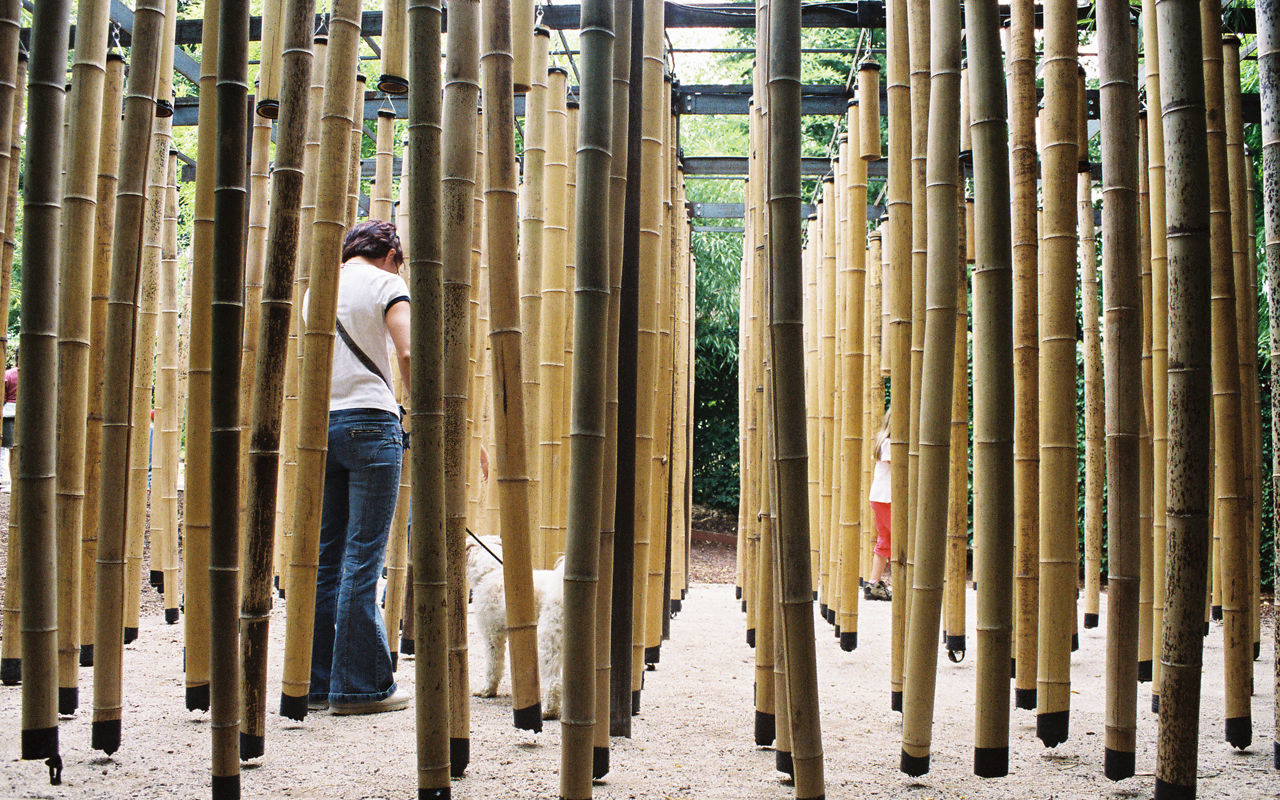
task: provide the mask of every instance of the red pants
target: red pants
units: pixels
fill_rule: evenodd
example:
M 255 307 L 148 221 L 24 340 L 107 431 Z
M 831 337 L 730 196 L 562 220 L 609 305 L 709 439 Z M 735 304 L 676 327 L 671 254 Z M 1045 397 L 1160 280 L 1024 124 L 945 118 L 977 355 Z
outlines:
M 891 503 L 871 501 L 871 506 L 874 513 L 877 531 L 877 535 L 874 553 L 887 561 L 890 557 L 891 531 Z

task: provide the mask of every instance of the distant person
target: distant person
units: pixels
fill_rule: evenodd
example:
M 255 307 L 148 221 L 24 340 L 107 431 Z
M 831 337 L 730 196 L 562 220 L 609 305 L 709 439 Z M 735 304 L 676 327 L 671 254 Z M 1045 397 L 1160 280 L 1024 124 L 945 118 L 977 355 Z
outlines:
M 14 440 L 19 371 L 16 365 L 17 354 L 15 350 L 14 359 L 15 365 L 5 371 L 5 385 L 3 411 L 3 422 L 0 428 L 0 445 L 3 449 L 0 459 L 0 492 L 10 492 L 12 481 L 10 461 Z
M 871 572 L 864 587 L 864 597 L 871 600 L 892 600 L 892 591 L 885 579 L 890 559 L 891 533 L 891 486 L 889 416 L 887 411 L 874 441 L 873 454 L 875 460 L 873 478 L 869 494 L 869 501 L 874 513 L 877 535 Z
M 367 714 L 407 708 L 412 696 L 396 687 L 383 617 L 378 608 L 376 586 L 381 572 L 398 493 L 404 445 L 399 406 L 391 387 L 390 351 L 393 347 L 401 376 L 409 375 L 410 313 L 408 287 L 399 274 L 404 254 L 393 223 L 371 220 L 352 227 L 344 240 L 337 298 L 337 339 L 334 343 L 315 618 L 308 707 L 315 710 L 329 709 L 335 714 Z

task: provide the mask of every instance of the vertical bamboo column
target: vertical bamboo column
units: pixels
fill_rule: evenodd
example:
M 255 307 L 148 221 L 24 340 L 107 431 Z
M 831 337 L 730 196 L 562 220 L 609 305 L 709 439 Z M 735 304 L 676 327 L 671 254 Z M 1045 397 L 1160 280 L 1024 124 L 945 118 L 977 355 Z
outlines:
M 484 100 L 487 168 L 485 187 L 486 247 L 489 259 L 493 408 L 497 449 L 491 460 L 491 475 L 498 485 L 511 665 L 514 723 L 518 729 L 541 730 L 541 715 L 528 513 L 529 495 L 520 355 L 522 333 L 519 322 L 518 277 L 515 260 L 517 223 L 513 123 L 511 0 L 483 0 L 481 56 L 482 94 Z
M 927 177 L 928 261 L 921 387 L 930 386 L 929 395 L 920 397 L 920 446 L 915 545 L 915 568 L 911 583 L 903 705 L 903 740 L 900 769 L 911 776 L 928 772 L 936 674 L 939 620 L 941 609 L 950 468 L 950 437 L 956 319 L 958 228 L 960 69 L 960 6 L 952 0 L 932 0 L 929 5 L 931 36 Z
M 1167 586 L 1161 656 L 1160 712 L 1155 794 L 1160 800 L 1195 797 L 1198 746 L 1204 615 L 1209 550 L 1211 489 L 1205 478 L 1211 467 L 1211 264 L 1208 150 L 1205 132 L 1205 94 L 1199 8 L 1186 0 L 1159 0 L 1156 4 L 1163 128 L 1166 162 L 1166 224 L 1179 235 L 1168 237 L 1167 256 L 1169 283 L 1169 385 L 1167 562 L 1164 573 Z
M 1104 360 L 1106 389 L 1106 482 L 1108 489 L 1108 599 L 1104 773 L 1111 781 L 1134 775 L 1137 719 L 1136 708 L 1140 574 L 1139 481 L 1139 434 L 1143 412 L 1140 395 L 1133 387 L 1141 385 L 1142 307 L 1139 259 L 1138 194 L 1136 52 L 1129 11 L 1126 0 L 1104 0 L 1099 5 L 1098 31 L 1103 173 L 1103 286 L 1107 354 Z
M 1163 635 L 1167 583 L 1165 579 L 1168 521 L 1168 413 L 1169 409 L 1168 336 L 1169 289 L 1167 255 L 1165 160 L 1160 83 L 1160 58 L 1156 32 L 1156 10 L 1153 0 L 1145 0 L 1142 13 L 1144 40 L 1147 105 L 1150 110 L 1147 127 L 1152 271 L 1152 422 L 1152 472 L 1155 477 L 1153 499 L 1153 607 L 1152 622 L 1154 643 L 1151 709 L 1158 714 L 1162 681 L 1161 673 L 1163 660 L 1159 652 Z
M 80 45 L 75 48 L 69 103 L 65 200 L 58 249 L 61 257 L 59 273 L 60 293 L 58 310 L 57 503 L 58 601 L 58 713 L 73 714 L 78 706 L 78 674 L 82 564 L 81 560 L 82 518 L 84 495 L 85 429 L 88 400 L 87 386 L 90 339 L 90 299 L 93 274 L 99 152 L 106 78 L 107 3 L 90 1 L 79 4 L 77 18 Z M 2 46 L 7 69 L 16 66 L 16 58 L 9 60 L 10 49 Z M 12 94 L 0 106 L 0 120 L 12 106 Z
M 1277 318 L 1278 303 L 1275 287 L 1280 275 L 1280 160 L 1280 120 L 1276 113 L 1277 103 L 1280 99 L 1280 5 L 1274 0 L 1263 0 L 1256 5 L 1258 70 L 1262 105 L 1262 190 L 1264 223 L 1266 274 L 1272 290 L 1268 298 L 1268 309 L 1270 313 L 1269 350 L 1271 357 L 1271 385 L 1274 390 L 1280 383 L 1280 322 Z M 1280 484 L 1280 451 L 1275 446 L 1280 437 L 1280 407 L 1273 403 L 1271 413 L 1273 458 L 1272 465 L 1273 497 Z M 1274 714 L 1277 723 L 1273 737 L 1273 767 L 1280 770 L 1280 692 L 1277 692 Z M 1275 685 L 1280 688 L 1280 660 L 1275 661 Z M 1280 574 L 1280 565 L 1273 564 L 1274 574 Z M 1280 626 L 1273 631 L 1280 640 Z
M 817 798 L 825 796 L 815 657 L 810 569 L 808 561 L 809 523 L 806 490 L 807 479 L 803 363 L 800 183 L 800 4 L 795 0 L 774 0 L 770 16 L 768 73 L 769 125 L 770 314 L 772 426 L 775 433 L 778 529 L 781 616 L 788 675 L 787 690 L 796 798 Z
M 239 737 L 240 759 L 257 758 L 265 752 L 268 641 L 275 526 L 284 387 L 299 235 L 299 218 L 305 170 L 312 63 L 311 42 L 315 0 L 286 0 L 282 19 L 283 63 L 275 164 L 271 179 L 270 219 L 265 246 L 265 265 L 253 377 L 252 408 L 246 469 L 249 494 L 245 519 L 245 558 L 240 626 L 242 640 L 243 716 Z
M 1247 606 L 1248 536 L 1242 461 L 1229 455 L 1244 452 L 1238 361 L 1236 285 L 1231 253 L 1232 228 L 1225 125 L 1220 4 L 1217 0 L 1201 0 L 1201 38 L 1206 104 L 1211 241 L 1214 428 L 1214 482 L 1216 495 L 1214 523 L 1220 539 L 1221 595 L 1225 691 L 1226 739 L 1235 748 L 1247 747 L 1252 738 L 1250 687 L 1252 677 L 1250 620 Z
M 395 112 L 390 109 L 378 109 L 375 126 L 375 175 L 370 195 L 370 219 L 395 221 L 395 206 L 393 198 L 394 134 Z
M 317 170 L 316 208 L 309 257 L 300 261 L 307 265 L 310 294 L 302 349 L 303 357 L 299 395 L 297 487 L 293 512 L 295 520 L 286 586 L 287 607 L 285 653 L 280 710 L 281 716 L 301 720 L 306 715 L 313 631 L 324 467 L 327 452 L 328 408 L 338 272 L 341 256 L 341 241 L 347 227 L 346 207 L 356 58 L 359 39 L 360 0 L 344 0 L 335 4 L 331 17 L 326 57 Z
M 1103 366 L 1099 297 L 1097 251 L 1091 174 L 1086 170 L 1077 173 L 1078 214 L 1077 221 L 1081 301 L 1084 342 L 1084 463 L 1085 467 L 1084 500 L 1084 605 L 1083 626 L 1088 630 L 1099 625 L 1099 600 L 1102 564 L 1103 534 L 1103 488 L 1105 477 Z M 1083 97 L 1084 75 L 1081 76 L 1079 97 Z M 1114 535 L 1116 530 L 1107 528 Z
M 570 196 L 567 190 L 568 158 L 568 114 L 566 104 L 567 70 L 553 66 L 546 74 L 545 121 L 545 156 L 543 197 L 545 213 L 538 283 L 541 294 L 538 331 L 524 331 L 537 345 L 537 383 L 547 390 L 543 399 L 540 389 L 537 394 L 536 424 L 529 426 L 537 432 L 525 440 L 537 443 L 537 497 L 535 517 L 538 524 L 533 548 L 536 568 L 548 569 L 554 559 L 557 495 L 565 489 L 559 482 L 560 444 L 557 425 L 564 407 L 563 388 L 563 343 L 565 316 L 568 211 L 566 204 Z
M 837 346 L 837 292 L 836 231 L 834 179 L 823 177 L 823 197 L 818 206 L 821 220 L 817 237 L 821 295 L 819 302 L 820 337 L 819 386 L 817 401 L 820 424 L 819 450 L 815 455 L 819 461 L 820 489 L 819 512 L 816 522 L 822 544 L 823 569 L 829 584 L 824 594 L 829 623 L 836 624 L 838 589 L 838 571 L 832 572 L 837 565 L 833 557 L 839 537 L 831 524 L 834 501 L 833 486 L 836 476 L 834 469 L 838 444 L 834 401 L 838 390 L 834 380 L 839 357 Z
M 283 30 L 286 18 L 282 17 L 284 0 L 264 0 L 262 7 L 261 38 L 262 42 L 259 59 L 260 70 L 257 79 L 255 108 L 257 115 L 270 120 L 276 120 L 279 114 L 282 67 L 281 63 Z
M 180 616 L 179 545 L 177 479 L 181 454 L 180 368 L 178 242 L 178 201 L 176 151 L 169 150 L 168 157 L 165 210 L 162 233 L 161 261 L 158 288 L 161 317 L 158 344 L 154 452 L 153 493 L 160 496 L 151 517 L 154 566 L 159 568 L 164 606 L 164 617 L 167 624 L 176 624 Z
M 135 8 L 135 26 L 122 129 L 110 291 L 105 342 L 104 375 L 128 375 L 132 373 L 135 300 L 143 246 L 142 239 L 147 173 L 155 112 L 155 94 L 164 33 L 164 0 L 152 0 Z M 131 381 L 104 382 L 101 475 L 99 490 L 97 578 L 92 746 L 110 755 L 119 747 L 121 736 L 123 636 L 124 630 L 126 504 L 129 451 Z
M 469 676 L 467 658 L 467 583 L 465 570 L 467 533 L 466 487 L 469 474 L 479 469 L 478 461 L 468 460 L 468 408 L 473 396 L 469 389 L 468 370 L 472 346 L 472 245 L 474 229 L 481 224 L 475 213 L 477 116 L 474 112 L 479 100 L 479 31 L 480 3 L 476 0 L 452 3 L 449 22 L 452 33 L 445 66 L 442 118 L 442 274 L 444 326 L 444 459 L 449 671 L 450 775 L 461 778 L 470 760 Z
M 96 564 L 102 422 L 103 357 L 115 213 L 115 198 L 118 175 L 121 106 L 125 77 L 124 57 L 113 51 L 107 57 L 100 136 L 93 252 L 93 272 L 90 291 L 90 347 L 88 351 L 86 428 L 85 439 L 81 550 L 80 609 L 80 667 L 93 667 L 97 568 Z M 7 302 L 7 298 L 2 298 L 0 308 Z
M 221 0 L 206 0 L 203 24 L 199 119 L 198 130 L 205 133 L 198 138 L 197 167 L 190 276 L 192 284 L 191 336 L 188 373 L 187 438 L 184 508 L 184 577 L 185 615 L 184 632 L 185 702 L 188 710 L 209 709 L 209 519 L 211 502 L 209 492 L 209 376 L 211 352 L 210 315 L 212 300 L 211 264 L 213 203 L 217 105 L 216 92 L 219 28 L 217 22 Z
M 536 46 L 533 37 L 537 36 L 535 27 L 536 5 L 532 0 L 514 0 L 511 10 L 512 52 L 513 63 L 512 68 L 513 89 L 516 94 L 527 94 L 539 77 L 534 72 L 534 59 L 532 48 Z
M 346 203 L 346 224 L 348 228 L 352 226 L 359 220 L 360 214 L 359 204 L 362 182 L 360 173 L 362 148 L 364 133 L 363 117 L 365 90 L 368 78 L 361 72 L 357 72 L 352 96 L 349 101 L 353 105 L 348 112 L 352 124 L 349 133 L 349 140 Z
M 52 783 L 61 768 L 58 737 L 58 632 L 56 582 L 55 457 L 58 293 L 58 248 L 45 244 L 57 240 L 61 214 L 61 181 L 64 92 L 70 5 L 66 0 L 55 0 L 38 5 L 33 14 L 29 84 L 28 151 L 23 175 L 24 215 L 23 242 L 24 288 L 29 292 L 22 305 L 22 331 L 18 368 L 25 374 L 17 418 L 17 440 L 27 443 L 17 464 L 16 485 L 18 496 L 21 615 L 20 630 L 22 666 L 21 758 L 28 759 L 48 758 Z
M 408 42 L 406 34 L 407 17 L 407 0 L 388 0 L 383 6 L 381 37 L 381 63 L 382 71 L 377 81 L 377 89 L 388 94 L 404 94 L 409 91 L 408 70 Z M 372 217 L 386 221 L 388 217 Z
M 590 799 L 596 702 L 595 690 L 597 645 L 597 589 L 602 508 L 601 493 L 605 449 L 606 337 L 599 336 L 609 320 L 611 235 L 598 236 L 600 223 L 609 232 L 617 225 L 611 207 L 611 175 L 614 8 L 612 0 L 590 0 L 583 6 L 581 26 L 582 67 L 581 108 L 579 119 L 576 210 L 573 402 L 570 430 L 570 476 L 564 572 L 565 589 L 564 660 L 560 797 Z
M 9 304 L 9 287 L 17 240 L 14 230 L 17 211 L 20 131 L 23 123 L 27 61 L 25 53 L 19 53 L 15 81 L 11 87 L 14 97 L 12 109 L 11 147 L 4 151 L 8 160 L 8 167 L 4 169 L 9 179 L 5 207 L 5 229 L 3 245 L 0 249 L 0 308 L 7 308 Z M 3 605 L 3 630 L 17 630 L 20 625 L 20 570 L 19 537 L 20 526 L 17 498 L 10 496 L 10 507 L 15 510 L 10 514 L 6 563 L 13 566 L 7 573 Z M 21 648 L 20 637 L 10 636 L 0 642 L 0 682 L 4 685 L 17 685 L 21 679 Z M 5 19 L 11 19 L 13 27 L 17 27 L 20 11 L 14 6 L 11 16 L 7 10 Z M 15 446 L 10 463 L 16 465 L 19 455 Z M 7 354 L 7 338 L 3 349 Z
M 1154 542 L 1154 476 L 1152 471 L 1153 451 L 1152 432 L 1154 425 L 1154 378 L 1152 374 L 1152 281 L 1149 178 L 1148 174 L 1147 109 L 1141 109 L 1137 116 L 1138 209 L 1139 251 L 1142 332 L 1141 353 L 1141 374 L 1143 403 L 1139 420 L 1139 561 L 1140 581 L 1138 599 L 1137 681 L 1151 682 L 1155 634 L 1153 628 L 1155 568 L 1153 560 Z
M 1039 292 L 1038 263 L 1039 257 L 1036 129 L 1036 75 L 1034 9 L 1032 0 L 1012 0 L 1010 21 L 1009 84 L 1013 280 L 1014 370 L 1015 638 L 1014 663 L 1016 708 L 1031 710 L 1037 707 L 1039 516 L 1039 348 L 1037 302 Z
M 911 329 L 911 298 L 910 263 L 912 204 L 910 163 L 911 145 L 910 133 L 912 112 L 908 85 L 907 0 L 890 0 L 887 12 L 887 77 L 889 184 L 886 195 L 889 220 L 887 243 L 888 258 L 889 368 L 891 379 L 890 435 L 892 507 L 898 509 L 891 520 L 892 582 L 898 590 L 892 603 L 891 644 L 891 707 L 901 708 L 902 675 L 906 617 L 906 563 L 907 441 L 910 412 L 909 354 Z
M 975 169 L 974 190 L 973 356 L 974 576 L 978 585 L 976 639 L 977 683 L 975 693 L 974 773 L 981 777 L 999 777 L 1008 773 L 1009 722 L 1008 663 L 1012 649 L 1014 614 L 1015 480 L 1014 444 L 1016 416 L 1007 412 L 1015 403 L 1013 320 L 1015 297 L 1013 285 L 1009 163 L 1005 97 L 998 28 L 998 12 L 994 0 L 977 0 L 966 11 L 966 30 L 971 73 L 971 134 Z
M 949 420 L 949 491 L 945 543 L 944 587 L 942 617 L 943 640 L 949 660 L 956 663 L 963 658 L 966 650 L 966 598 L 969 544 L 969 414 L 970 410 L 969 349 L 969 278 L 964 181 L 962 176 L 959 180 L 957 212 L 957 289 L 956 293 L 952 379 L 953 386 Z M 962 71 L 960 129 L 962 133 L 969 130 L 967 94 L 967 68 Z M 971 149 L 964 151 L 962 163 L 970 159 Z

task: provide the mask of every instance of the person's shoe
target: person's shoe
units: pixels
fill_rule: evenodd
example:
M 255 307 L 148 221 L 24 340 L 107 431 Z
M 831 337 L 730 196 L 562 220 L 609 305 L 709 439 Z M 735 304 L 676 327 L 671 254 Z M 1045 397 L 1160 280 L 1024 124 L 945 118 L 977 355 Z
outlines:
M 328 699 L 313 699 L 309 698 L 307 704 L 308 711 L 324 711 L 329 709 L 330 705 Z
M 401 710 L 408 707 L 413 698 L 410 693 L 402 689 L 398 689 L 392 694 L 377 701 L 362 701 L 346 703 L 335 702 L 330 704 L 331 713 L 335 715 L 358 715 L 380 713 Z
M 869 597 L 874 600 L 889 601 L 893 598 L 890 588 L 882 581 L 878 581 L 870 587 L 870 592 Z

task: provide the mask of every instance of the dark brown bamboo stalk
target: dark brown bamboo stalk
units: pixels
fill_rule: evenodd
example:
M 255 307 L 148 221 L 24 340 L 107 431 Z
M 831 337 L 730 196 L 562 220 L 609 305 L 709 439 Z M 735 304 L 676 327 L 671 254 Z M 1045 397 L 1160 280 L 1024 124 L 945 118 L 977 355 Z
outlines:
M 1205 479 L 1211 468 L 1211 265 L 1208 150 L 1205 132 L 1205 94 L 1199 8 L 1188 0 L 1158 0 L 1156 6 L 1160 68 L 1161 107 L 1166 161 L 1166 216 L 1168 231 L 1169 323 L 1168 553 L 1164 572 L 1167 589 L 1161 656 L 1160 712 L 1155 794 L 1159 800 L 1195 797 L 1202 653 L 1209 542 L 1210 485 Z
M 143 246 L 142 239 L 147 173 L 155 113 L 155 95 L 164 24 L 164 0 L 150 0 L 135 7 L 135 26 L 122 127 L 110 291 L 105 342 L 104 375 L 132 375 L 135 304 Z M 121 739 L 125 556 L 126 490 L 130 440 L 131 380 L 104 382 L 101 478 L 99 489 L 97 579 L 92 746 L 110 755 L 119 747 Z
M 445 66 L 443 127 L 442 246 L 444 306 L 444 446 L 445 512 L 449 623 L 450 765 L 452 777 L 462 777 L 470 759 L 469 676 L 467 658 L 467 584 L 465 567 L 467 534 L 466 484 L 468 476 L 480 466 L 468 460 L 468 406 L 472 399 L 468 378 L 471 347 L 472 244 L 474 229 L 481 224 L 475 213 L 478 117 L 473 111 L 479 101 L 479 0 L 455 0 L 449 10 L 452 35 Z
M 1139 483 L 1139 436 L 1143 414 L 1140 394 L 1133 389 L 1141 384 L 1141 360 L 1143 325 L 1139 257 L 1137 136 L 1138 132 L 1135 40 L 1127 0 L 1101 0 L 1098 9 L 1099 76 L 1101 97 L 1103 180 L 1103 294 L 1107 351 L 1104 359 L 1106 399 L 1106 460 L 1108 555 L 1105 775 L 1115 781 L 1134 775 L 1137 719 L 1136 708 L 1140 574 Z
M 241 760 L 260 757 L 265 751 L 268 639 L 270 615 L 284 386 L 289 329 L 292 325 L 293 301 L 311 79 L 314 0 L 286 0 L 281 23 L 282 51 L 281 88 L 260 314 L 254 371 L 247 470 L 249 495 L 245 520 L 245 557 L 240 615 L 243 681 L 242 694 L 243 716 L 239 738 Z
M 35 7 L 31 35 L 31 59 L 28 77 L 28 146 L 23 177 L 23 271 L 25 295 L 22 305 L 19 368 L 25 376 L 18 404 L 16 439 L 25 443 L 14 482 L 18 491 L 21 617 L 20 630 L 22 667 L 21 758 L 49 760 L 51 782 L 58 783 L 61 766 L 58 737 L 58 618 L 56 584 L 55 456 L 58 294 L 58 248 L 49 244 L 58 240 L 62 198 L 60 172 L 62 166 L 64 95 L 70 4 L 67 0 L 52 0 Z

